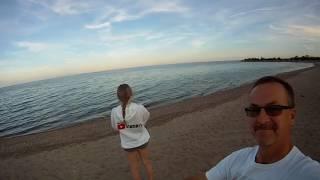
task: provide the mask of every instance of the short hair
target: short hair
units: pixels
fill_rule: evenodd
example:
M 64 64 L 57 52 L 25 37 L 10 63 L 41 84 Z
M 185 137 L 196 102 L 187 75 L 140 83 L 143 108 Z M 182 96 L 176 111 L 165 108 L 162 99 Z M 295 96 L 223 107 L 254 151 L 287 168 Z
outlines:
M 257 86 L 262 84 L 271 83 L 278 83 L 283 86 L 283 87 L 286 91 L 288 96 L 288 105 L 292 107 L 295 107 L 295 98 L 294 91 L 291 85 L 287 82 L 277 77 L 273 76 L 266 76 L 261 78 L 256 81 L 255 82 L 252 87 L 250 91 L 250 92 Z

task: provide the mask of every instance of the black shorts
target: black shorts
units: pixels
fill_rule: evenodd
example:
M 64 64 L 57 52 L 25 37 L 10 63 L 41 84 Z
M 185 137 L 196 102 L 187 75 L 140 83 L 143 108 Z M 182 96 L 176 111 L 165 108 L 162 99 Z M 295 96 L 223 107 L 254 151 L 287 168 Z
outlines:
M 149 142 L 146 142 L 146 143 L 140 146 L 133 148 L 124 149 L 126 148 L 123 149 L 128 152 L 133 152 L 133 151 L 146 148 Z

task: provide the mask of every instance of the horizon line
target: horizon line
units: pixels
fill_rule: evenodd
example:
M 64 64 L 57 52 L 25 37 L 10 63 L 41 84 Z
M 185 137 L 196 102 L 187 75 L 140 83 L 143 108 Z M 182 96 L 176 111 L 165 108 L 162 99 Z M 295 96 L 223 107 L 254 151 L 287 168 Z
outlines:
M 30 83 L 34 83 L 42 81 L 52 80 L 56 79 L 69 77 L 83 75 L 90 74 L 107 72 L 118 71 L 126 70 L 131 69 L 145 68 L 157 66 L 175 65 L 192 64 L 210 63 L 219 62 L 224 62 L 222 61 L 229 62 L 234 62 L 238 61 L 240 62 L 242 60 L 229 59 L 231 60 L 207 60 L 196 62 L 198 61 L 187 62 L 169 63 L 160 64 L 148 65 L 140 65 L 129 67 L 123 67 L 111 69 L 109 69 L 98 71 L 87 72 L 79 73 L 64 75 L 58 75 L 58 76 L 41 79 L 34 80 L 23 82 L 7 85 L 1 86 L 0 84 L 0 89 L 5 88 L 10 88 L 16 86 L 25 85 Z

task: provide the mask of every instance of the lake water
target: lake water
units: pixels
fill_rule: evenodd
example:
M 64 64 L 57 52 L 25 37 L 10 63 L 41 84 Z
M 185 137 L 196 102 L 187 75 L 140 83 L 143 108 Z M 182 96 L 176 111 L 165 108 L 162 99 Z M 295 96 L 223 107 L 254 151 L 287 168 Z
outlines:
M 0 137 L 7 136 L 14 136 L 40 132 L 50 129 L 60 128 L 66 126 L 100 117 L 105 117 L 109 116 L 111 109 L 119 103 L 116 97 L 116 89 L 119 84 L 123 83 L 127 83 L 132 86 L 135 95 L 134 100 L 145 105 L 146 107 L 155 106 L 178 101 L 195 96 L 207 95 L 222 89 L 237 87 L 242 84 L 249 82 L 266 75 L 271 75 L 301 69 L 313 66 L 313 64 L 301 63 L 290 63 L 246 62 L 233 61 L 231 62 L 214 62 L 181 64 L 152 66 L 109 71 L 77 75 L 47 80 L 38 81 L 9 87 L 0 88 Z

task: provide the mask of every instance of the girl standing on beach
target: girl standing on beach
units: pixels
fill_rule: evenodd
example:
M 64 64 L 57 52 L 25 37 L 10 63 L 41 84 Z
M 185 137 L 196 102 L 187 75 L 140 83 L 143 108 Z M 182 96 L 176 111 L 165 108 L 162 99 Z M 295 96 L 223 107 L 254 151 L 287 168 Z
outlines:
M 145 126 L 150 114 L 144 106 L 131 102 L 133 93 L 131 87 L 127 84 L 121 84 L 117 90 L 117 95 L 120 102 L 120 105 L 112 109 L 111 116 L 111 122 L 112 128 L 119 132 L 121 143 L 122 148 L 126 151 L 130 167 L 131 172 L 134 180 L 141 180 L 140 169 L 140 162 L 142 161 L 145 168 L 147 172 L 148 180 L 153 180 L 153 174 L 152 165 L 149 156 L 149 152 L 147 148 L 150 136 Z

